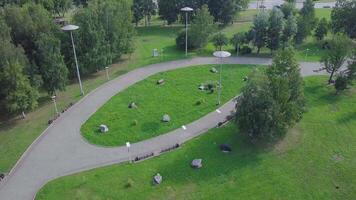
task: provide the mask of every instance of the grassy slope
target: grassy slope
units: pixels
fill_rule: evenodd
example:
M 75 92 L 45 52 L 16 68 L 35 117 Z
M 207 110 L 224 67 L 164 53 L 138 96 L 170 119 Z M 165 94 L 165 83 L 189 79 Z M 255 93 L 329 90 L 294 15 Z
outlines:
M 42 94 L 43 97 L 39 108 L 28 114 L 27 119 L 23 120 L 15 118 L 8 121 L 0 120 L 0 172 L 8 172 L 11 168 L 34 139 L 38 137 L 47 126 L 47 122 L 54 114 L 53 106 L 50 99 L 44 94 Z M 184 54 L 174 48 L 175 44 L 175 37 L 177 33 L 181 28 L 177 27 L 170 27 L 162 28 L 160 21 L 154 21 L 156 26 L 152 27 L 138 29 L 138 34 L 135 53 L 129 59 L 127 58 L 110 67 L 111 78 L 116 77 L 133 69 L 139 67 L 149 64 L 164 61 L 184 58 Z M 58 93 L 57 100 L 59 108 L 62 109 L 71 102 L 77 102 L 80 98 L 77 82 L 75 81 L 67 87 L 66 91 Z M 83 79 L 83 84 L 86 91 L 89 92 L 105 82 L 106 82 L 105 72 L 99 72 Z M 232 26 L 227 27 L 223 30 L 230 36 L 239 31 L 247 31 L 251 25 L 251 22 L 245 22 L 241 23 L 236 23 Z M 305 53 L 305 48 L 301 46 L 297 57 L 301 60 L 308 59 L 306 60 L 318 61 L 320 55 L 311 50 L 307 57 Z M 239 21 L 251 21 L 256 11 L 253 10 L 242 13 Z M 155 58 L 151 56 L 153 48 L 164 49 L 164 57 Z M 206 49 L 198 53 L 201 55 L 210 55 L 214 48 L 210 43 Z M 330 11 L 329 9 L 317 9 L 316 16 L 327 16 Z M 316 45 L 307 43 L 309 50 Z M 194 52 L 189 55 L 194 56 L 198 52 Z M 231 46 L 227 48 L 232 50 Z
M 254 147 L 248 144 L 238 132 L 233 124 L 224 128 L 212 130 L 208 133 L 187 143 L 179 150 L 136 164 L 130 164 L 116 165 L 61 178 L 50 183 L 43 188 L 38 195 L 37 200 L 46 199 L 50 200 L 61 199 L 173 199 L 343 199 L 356 199 L 356 163 L 355 159 L 356 153 L 356 88 L 339 96 L 335 96 L 334 89 L 325 85 L 327 77 L 311 77 L 306 79 L 306 95 L 308 102 L 308 111 L 301 122 L 287 134 L 285 139 L 269 150 Z M 190 161 L 195 158 L 203 158 L 204 167 L 199 170 L 194 170 L 189 167 Z M 227 143 L 233 146 L 233 153 L 227 155 L 220 152 L 217 146 L 223 143 Z M 160 186 L 153 186 L 151 182 L 152 176 L 156 173 L 162 173 L 164 181 Z M 132 187 L 126 188 L 127 182 L 132 182 Z
M 126 141 L 135 142 L 150 138 L 162 134 L 180 127 L 197 119 L 216 109 L 217 93 L 203 92 L 198 89 L 199 84 L 214 81 L 218 81 L 220 75 L 211 73 L 210 70 L 213 65 L 198 66 L 181 69 L 162 73 L 152 76 L 147 79 L 132 86 L 114 97 L 109 101 L 84 124 L 81 130 L 85 138 L 92 143 L 97 144 L 110 146 L 117 145 L 124 145 Z M 249 74 L 253 66 L 229 65 L 225 65 L 223 71 L 223 85 L 222 102 L 226 102 L 238 94 L 243 83 L 242 78 Z M 99 133 L 98 128 L 100 124 L 107 124 L 110 130 L 109 133 L 104 135 Z M 169 124 L 161 122 L 163 114 L 169 114 L 172 120 Z M 128 109 L 129 102 L 137 102 L 139 109 Z M 167 82 L 161 86 L 156 85 L 156 80 L 164 79 Z M 201 105 L 195 105 L 200 99 L 206 101 Z M 138 120 L 138 125 L 133 125 L 134 120 Z

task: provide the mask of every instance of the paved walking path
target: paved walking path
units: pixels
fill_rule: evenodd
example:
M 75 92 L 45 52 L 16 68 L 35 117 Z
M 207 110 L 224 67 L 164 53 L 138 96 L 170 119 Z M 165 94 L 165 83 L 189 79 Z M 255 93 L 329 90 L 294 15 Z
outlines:
M 119 77 L 103 85 L 89 94 L 67 111 L 35 141 L 13 169 L 8 177 L 0 186 L 0 199 L 9 200 L 32 200 L 40 188 L 50 180 L 66 175 L 81 171 L 122 162 L 127 161 L 129 157 L 126 147 L 108 148 L 94 146 L 84 141 L 80 133 L 80 128 L 82 124 L 114 95 L 132 85 L 150 76 L 159 72 L 196 65 L 209 64 L 216 64 L 217 59 L 208 57 L 205 58 L 200 57 L 192 59 L 181 60 L 150 65 L 142 68 L 137 69 Z M 231 101 L 220 108 L 221 113 L 213 112 L 198 120 L 190 124 L 186 125 L 187 130 L 178 129 L 164 135 L 134 144 L 132 146 L 130 152 L 131 157 L 149 152 L 155 152 L 188 140 L 216 126 L 219 121 L 223 121 L 226 117 L 234 108 L 234 102 Z M 233 57 L 225 60 L 225 64 L 250 64 L 267 65 L 271 63 L 271 59 L 265 58 Z M 312 70 L 320 68 L 320 63 L 301 63 L 302 72 L 303 76 L 315 75 Z

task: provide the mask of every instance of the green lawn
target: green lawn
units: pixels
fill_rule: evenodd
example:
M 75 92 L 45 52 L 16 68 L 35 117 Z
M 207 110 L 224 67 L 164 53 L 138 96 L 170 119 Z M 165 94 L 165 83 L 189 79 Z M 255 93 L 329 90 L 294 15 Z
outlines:
M 118 94 L 109 101 L 92 116 L 82 127 L 81 131 L 84 137 L 92 143 L 106 146 L 123 145 L 128 141 L 135 142 L 151 138 L 178 128 L 200 118 L 210 112 L 214 111 L 217 107 L 217 92 L 212 93 L 200 91 L 198 88 L 201 83 L 216 82 L 219 78 L 219 73 L 215 74 L 209 71 L 215 65 L 209 65 L 205 66 L 197 66 L 160 73 L 152 76 L 130 87 L 126 90 Z M 239 94 L 240 89 L 243 84 L 243 77 L 247 76 L 255 66 L 237 65 L 225 65 L 223 68 L 223 85 L 222 102 L 226 102 Z M 100 124 L 107 124 L 110 130 L 107 134 L 100 134 L 98 128 Z M 162 117 L 165 113 L 171 117 L 172 121 L 168 123 L 161 122 Z M 129 102 L 134 102 L 138 105 L 138 109 L 128 109 Z M 163 85 L 159 86 L 155 82 L 163 78 L 167 82 Z M 203 101 L 201 105 L 195 104 L 199 101 Z M 136 125 L 134 121 L 138 122 Z
M 335 96 L 335 89 L 326 85 L 327 77 L 308 77 L 306 81 L 305 94 L 306 94 L 308 110 L 303 119 L 296 127 L 291 130 L 283 140 L 272 147 L 266 148 L 256 147 L 246 142 L 244 138 L 236 129 L 234 125 L 229 125 L 224 128 L 211 130 L 206 134 L 188 142 L 180 149 L 140 163 L 115 165 L 61 178 L 51 182 L 42 189 L 37 196 L 37 200 L 76 199 L 94 200 L 105 199 L 231 199 L 339 199 L 356 199 L 356 100 L 356 88 L 347 91 L 341 95 Z M 195 170 L 190 167 L 191 159 L 203 158 L 203 169 Z M 229 143 L 233 148 L 233 152 L 229 154 L 221 153 L 217 147 L 223 143 Z M 158 186 L 152 186 L 152 176 L 159 172 L 163 177 L 163 183 Z M 129 182 L 132 187 L 127 187 Z
M 40 107 L 28 114 L 27 119 L 23 120 L 18 118 L 5 119 L 1 115 L 0 124 L 0 173 L 7 172 L 11 169 L 29 145 L 44 131 L 47 126 L 47 122 L 54 114 L 54 109 L 51 101 L 46 93 L 42 93 L 42 97 L 40 100 Z M 152 27 L 141 27 L 137 29 L 138 33 L 136 43 L 136 51 L 131 55 L 125 57 L 110 67 L 110 77 L 114 78 L 136 68 L 150 64 L 165 61 L 185 58 L 184 52 L 180 51 L 175 48 L 175 40 L 176 34 L 184 27 L 170 26 L 162 26 L 162 21 L 155 19 Z M 64 92 L 59 92 L 57 102 L 60 110 L 70 103 L 80 100 L 78 85 L 74 79 Z M 245 22 L 240 22 L 227 27 L 223 30 L 227 35 L 232 36 L 235 32 L 247 31 L 251 25 L 251 20 L 256 11 L 252 11 L 241 12 L 241 18 L 249 19 Z M 83 85 L 86 92 L 91 91 L 107 81 L 105 73 L 102 71 L 83 78 Z M 306 55 L 304 46 L 298 47 L 297 56 L 299 60 L 318 61 L 320 57 L 321 53 L 316 51 L 311 51 Z M 209 44 L 207 48 L 199 51 L 191 52 L 188 57 L 192 57 L 197 55 L 210 56 L 214 49 L 213 45 Z M 316 9 L 317 16 L 325 16 L 330 15 L 330 9 Z M 152 49 L 163 50 L 163 56 L 154 58 L 152 56 Z M 314 49 L 313 39 L 309 39 L 305 45 L 310 49 Z M 270 56 L 269 52 L 266 48 L 261 56 Z M 230 46 L 226 48 L 231 51 L 234 49 Z

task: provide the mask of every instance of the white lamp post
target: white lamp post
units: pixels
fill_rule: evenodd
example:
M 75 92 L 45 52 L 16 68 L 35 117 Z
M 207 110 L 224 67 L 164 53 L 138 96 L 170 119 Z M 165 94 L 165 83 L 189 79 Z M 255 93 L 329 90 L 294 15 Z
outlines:
M 80 28 L 78 27 L 80 26 L 72 25 L 67 25 L 61 28 L 63 29 L 61 30 L 70 32 L 71 39 L 74 55 L 75 61 L 77 72 L 78 79 L 80 87 L 82 97 L 84 94 L 84 93 L 81 80 L 79 68 L 78 63 L 75 47 L 73 36 L 72 32 Z
M 56 96 L 52 96 L 51 98 L 54 104 L 56 114 L 59 114 L 56 102 Z
M 126 142 L 126 146 L 128 151 L 129 161 L 131 162 L 130 148 L 131 146 L 130 142 Z
M 219 83 L 218 100 L 218 104 L 216 105 L 220 105 L 221 104 L 221 100 L 222 84 L 222 70 L 223 58 L 226 58 L 231 56 L 231 53 L 230 53 L 226 51 L 217 51 L 212 54 L 215 56 L 215 57 L 220 59 L 220 67 L 219 74 L 220 72 Z
M 194 9 L 189 7 L 185 7 L 180 10 L 186 13 L 185 27 L 186 31 L 186 38 L 185 49 L 186 57 L 188 54 L 188 13 L 193 11 Z

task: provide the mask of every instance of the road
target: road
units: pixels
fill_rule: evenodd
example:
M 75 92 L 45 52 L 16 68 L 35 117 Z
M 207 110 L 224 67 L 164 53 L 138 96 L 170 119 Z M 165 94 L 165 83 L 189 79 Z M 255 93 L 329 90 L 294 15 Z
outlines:
M 284 0 L 264 0 L 263 3 L 266 9 L 271 9 L 275 6 L 278 6 L 283 4 L 284 2 Z M 329 7 L 331 8 L 335 6 L 336 2 L 316 2 L 315 4 L 315 8 L 322 8 Z M 251 9 L 256 9 L 260 7 L 262 1 L 261 0 L 259 1 L 254 1 L 250 2 L 248 8 Z M 298 9 L 302 8 L 303 4 L 303 1 L 299 0 L 297 0 L 296 6 Z

